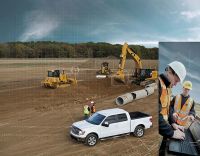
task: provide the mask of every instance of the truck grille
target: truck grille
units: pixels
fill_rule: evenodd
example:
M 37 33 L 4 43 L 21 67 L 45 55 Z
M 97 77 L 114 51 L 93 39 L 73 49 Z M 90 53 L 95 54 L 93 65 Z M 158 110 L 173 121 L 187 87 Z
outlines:
M 77 127 L 73 126 L 72 125 L 72 129 L 71 129 L 74 134 L 79 135 L 79 131 L 80 131 Z

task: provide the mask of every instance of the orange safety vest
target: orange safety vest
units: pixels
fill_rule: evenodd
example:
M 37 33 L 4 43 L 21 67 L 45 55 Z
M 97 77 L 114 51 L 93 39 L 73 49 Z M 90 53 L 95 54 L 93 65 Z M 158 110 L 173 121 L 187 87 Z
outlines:
M 162 107 L 162 109 L 160 113 L 164 116 L 163 117 L 166 121 L 168 120 L 169 108 L 171 96 L 171 88 L 167 88 L 162 79 L 160 77 L 157 79 L 159 79 L 162 91 L 161 92 L 160 100 Z
M 182 126 L 185 126 L 187 123 L 187 118 L 190 111 L 193 103 L 193 99 L 189 97 L 185 103 L 182 107 L 181 109 L 181 105 L 182 97 L 181 95 L 177 95 L 175 99 L 174 110 L 174 112 L 178 114 L 178 119 L 177 117 L 176 123 Z
M 96 111 L 94 104 L 91 108 L 91 112 L 93 113 L 97 112 Z

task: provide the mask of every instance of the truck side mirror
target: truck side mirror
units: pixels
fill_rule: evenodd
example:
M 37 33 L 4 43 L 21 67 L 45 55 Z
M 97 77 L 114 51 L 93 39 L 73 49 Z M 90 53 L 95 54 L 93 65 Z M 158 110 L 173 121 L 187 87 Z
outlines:
M 104 122 L 103 124 L 102 122 L 102 126 L 109 127 L 109 123 L 108 122 Z

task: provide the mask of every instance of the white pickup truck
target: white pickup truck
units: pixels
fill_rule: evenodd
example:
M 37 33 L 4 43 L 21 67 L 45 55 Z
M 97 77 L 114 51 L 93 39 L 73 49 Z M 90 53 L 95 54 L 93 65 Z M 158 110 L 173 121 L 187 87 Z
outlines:
M 110 137 L 114 137 L 126 134 L 126 135 L 129 134 L 133 133 L 134 135 L 138 137 L 142 137 L 144 134 L 144 129 L 150 128 L 152 125 L 152 116 L 149 115 L 141 112 L 132 112 L 128 113 L 128 112 L 122 109 L 116 108 L 112 109 L 102 110 L 93 114 L 92 116 L 85 120 L 73 123 L 71 127 L 70 134 L 72 138 L 77 140 L 80 141 L 84 141 L 87 145 L 92 146 L 96 145 L 98 139 L 104 139 Z

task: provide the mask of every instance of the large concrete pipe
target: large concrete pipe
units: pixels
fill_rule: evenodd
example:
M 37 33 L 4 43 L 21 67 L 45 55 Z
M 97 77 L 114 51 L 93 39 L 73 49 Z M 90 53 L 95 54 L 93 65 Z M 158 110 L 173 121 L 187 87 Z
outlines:
M 116 98 L 116 104 L 121 106 L 131 102 L 135 100 L 143 98 L 148 96 L 154 93 L 154 87 L 147 87 L 144 89 L 140 90 L 129 93 L 127 93 L 123 95 Z
M 158 87 L 157 83 L 152 83 L 147 85 L 146 84 L 145 88 L 150 87 L 154 87 L 154 89 L 157 89 Z

